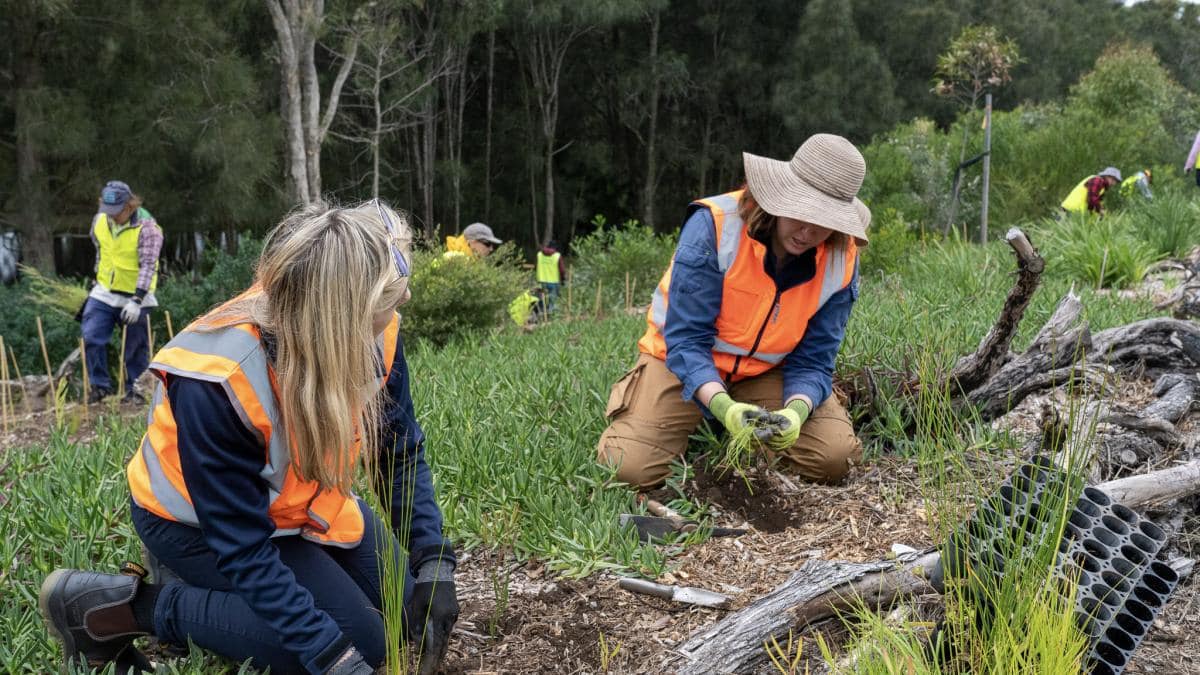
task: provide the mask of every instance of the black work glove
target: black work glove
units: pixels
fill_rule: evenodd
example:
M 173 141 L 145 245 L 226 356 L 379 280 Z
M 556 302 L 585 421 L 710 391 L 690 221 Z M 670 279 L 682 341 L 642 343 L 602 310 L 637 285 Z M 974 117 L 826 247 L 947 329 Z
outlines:
M 418 669 L 418 675 L 430 675 L 436 673 L 447 650 L 452 629 L 458 618 L 460 611 L 453 578 L 428 581 L 419 581 L 414 585 L 413 594 L 408 604 L 409 628 L 410 643 L 420 649 L 421 657 Z M 443 572 L 442 576 L 450 576 L 452 570 L 448 573 Z M 425 565 L 435 564 L 440 561 L 431 561 Z
M 327 647 L 308 664 L 306 669 L 312 673 L 319 673 L 323 675 L 373 675 L 375 670 L 365 662 L 361 654 L 344 635 Z

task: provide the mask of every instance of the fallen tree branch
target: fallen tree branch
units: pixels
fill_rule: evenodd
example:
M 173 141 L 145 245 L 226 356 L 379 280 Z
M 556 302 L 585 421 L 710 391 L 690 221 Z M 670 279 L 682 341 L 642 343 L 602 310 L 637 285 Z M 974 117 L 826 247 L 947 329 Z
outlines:
M 789 631 L 797 631 L 859 605 L 874 609 L 890 606 L 897 598 L 934 590 L 925 577 L 940 561 L 940 553 L 934 550 L 895 560 L 863 563 L 840 561 L 808 560 L 782 584 L 766 595 L 712 625 L 695 632 L 675 650 L 678 655 L 672 664 L 681 675 L 698 675 L 702 673 L 750 673 L 769 662 L 763 644 L 773 638 L 785 641 Z M 1099 484 L 1095 486 L 1126 506 L 1136 508 L 1200 492 L 1200 459 L 1179 466 Z
M 840 611 L 850 610 L 860 602 L 872 607 L 887 605 L 897 598 L 923 591 L 933 592 L 922 572 L 938 561 L 939 553 L 933 552 L 917 556 L 905 563 L 890 561 L 863 563 L 809 559 L 785 582 L 770 593 L 714 625 L 694 633 L 677 651 L 685 660 L 676 671 L 680 675 L 751 672 L 752 667 L 766 663 L 768 658 L 762 645 L 773 636 L 781 640 L 796 626 L 803 627 L 834 616 Z
M 1018 263 L 1017 278 L 1006 299 L 998 319 L 984 338 L 975 352 L 959 359 L 947 377 L 946 382 L 954 397 L 977 388 L 999 370 L 1007 356 L 1013 339 L 1026 310 L 1035 293 L 1046 263 L 1023 232 L 1015 227 L 1007 232 L 1006 239 L 1012 248 Z

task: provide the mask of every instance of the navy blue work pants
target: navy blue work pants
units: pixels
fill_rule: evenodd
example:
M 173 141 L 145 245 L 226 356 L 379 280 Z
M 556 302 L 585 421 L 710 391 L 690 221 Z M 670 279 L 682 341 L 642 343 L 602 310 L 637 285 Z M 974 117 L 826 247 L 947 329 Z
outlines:
M 206 544 L 200 529 L 161 518 L 131 502 L 132 521 L 146 548 L 164 565 L 180 576 L 182 583 L 169 583 L 160 594 L 154 612 L 155 636 L 167 643 L 187 646 L 188 641 L 238 663 L 250 658 L 257 669 L 270 668 L 272 673 L 302 673 L 306 671 L 296 655 L 283 648 L 277 633 L 253 611 L 218 570 L 216 554 Z M 408 570 L 407 557 L 389 529 L 365 503 L 359 501 L 364 518 L 364 538 L 357 548 L 347 549 L 321 545 L 294 535 L 272 538 L 283 563 L 292 570 L 298 583 L 312 593 L 316 606 L 331 616 L 369 664 L 377 666 L 384 663 L 386 646 L 382 609 L 381 536 L 391 537 L 396 569 L 405 570 L 404 590 L 407 598 L 415 582 Z
M 90 388 L 114 391 L 114 386 L 109 373 L 107 347 L 112 336 L 114 328 L 124 325 L 120 320 L 121 308 L 112 307 L 94 298 L 88 298 L 81 319 L 82 336 L 84 341 Z M 125 377 L 125 393 L 132 392 L 135 380 L 146 370 L 149 362 L 148 343 L 150 309 L 142 308 L 137 322 L 128 326 L 126 331 L 124 353 Z

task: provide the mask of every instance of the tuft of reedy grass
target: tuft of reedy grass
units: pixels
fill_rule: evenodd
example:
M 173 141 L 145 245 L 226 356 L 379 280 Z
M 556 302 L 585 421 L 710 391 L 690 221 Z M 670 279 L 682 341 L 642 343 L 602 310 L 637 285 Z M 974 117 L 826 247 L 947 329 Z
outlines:
M 987 552 L 1003 558 L 1003 574 L 997 578 L 989 570 L 961 562 L 976 539 L 965 526 L 974 506 L 994 501 L 999 477 L 973 467 L 973 457 L 997 450 L 963 432 L 980 424 L 955 412 L 950 404 L 950 392 L 930 386 L 921 389 L 913 406 L 917 419 L 913 444 L 921 470 L 924 501 L 936 541 L 955 543 L 942 549 L 964 551 L 961 555 L 944 553 L 945 591 L 944 630 L 938 631 L 932 645 L 924 626 L 890 624 L 862 604 L 843 619 L 855 634 L 846 651 L 854 654 L 853 673 L 901 674 L 984 673 L 992 675 L 1019 673 L 1076 673 L 1081 670 L 1089 644 L 1086 635 L 1076 626 L 1073 579 L 1064 583 L 1053 575 L 1062 530 L 1082 487 L 1083 467 L 1076 461 L 1094 430 L 1094 420 L 1083 420 L 1075 408 L 1069 421 L 1085 430 L 1073 436 L 1080 447 L 1064 448 L 1063 479 L 1041 497 L 1042 518 L 1035 520 L 1016 519 Z M 917 363 L 922 381 L 936 382 L 939 372 L 928 358 Z M 823 651 L 831 667 L 839 662 L 830 650 Z
M 1129 212 L 1110 213 L 1101 218 L 1085 214 L 1068 214 L 1059 221 L 1044 219 L 1037 229 L 1045 245 L 1045 253 L 1050 273 L 1077 280 L 1093 288 L 1126 288 L 1141 282 L 1152 264 L 1163 256 L 1141 237 L 1135 227 L 1135 217 Z
M 1152 200 L 1137 199 L 1128 211 L 1130 220 L 1137 235 L 1161 257 L 1182 257 L 1200 242 L 1200 212 L 1191 196 L 1170 191 L 1162 191 Z

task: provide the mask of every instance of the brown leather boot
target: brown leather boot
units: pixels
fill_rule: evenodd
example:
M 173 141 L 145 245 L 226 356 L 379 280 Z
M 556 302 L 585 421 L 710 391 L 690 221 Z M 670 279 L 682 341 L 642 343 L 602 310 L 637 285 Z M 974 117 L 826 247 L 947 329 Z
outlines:
M 63 644 L 66 663 L 98 668 L 116 660 L 120 672 L 151 672 L 150 665 L 132 644 L 134 639 L 148 633 L 138 629 L 131 603 L 142 581 L 134 576 L 105 574 L 85 571 L 57 569 L 41 585 L 39 607 L 50 633 Z

